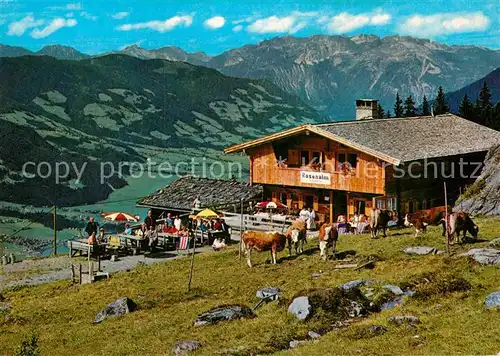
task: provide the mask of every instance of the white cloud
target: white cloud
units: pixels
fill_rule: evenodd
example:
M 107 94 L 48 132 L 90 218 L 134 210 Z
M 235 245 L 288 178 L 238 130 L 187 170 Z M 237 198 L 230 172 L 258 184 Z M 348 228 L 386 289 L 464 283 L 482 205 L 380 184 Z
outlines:
M 52 6 L 48 8 L 51 10 L 81 10 L 82 8 L 82 7 L 81 3 L 69 3 L 63 6 Z
M 85 11 L 81 11 L 83 12 L 80 12 L 80 16 L 88 20 L 95 21 L 99 18 L 98 17 L 91 14 Z
M 8 29 L 7 35 L 12 36 L 20 36 L 24 34 L 26 30 L 39 26 L 40 26 L 45 22 L 42 20 L 35 20 L 35 18 L 31 15 L 29 15 L 18 21 L 11 22 L 8 27 L 9 31 Z
M 376 26 L 380 26 L 385 25 L 389 23 L 391 19 L 391 15 L 383 12 L 377 11 L 378 12 L 366 13 L 358 14 L 354 15 L 347 12 L 343 12 L 337 15 L 332 17 L 327 23 L 327 30 L 331 33 L 341 34 L 342 33 L 347 33 L 366 26 L 369 25 Z M 323 21 L 326 20 L 322 16 Z
M 192 25 L 193 17 L 189 15 L 183 16 L 175 16 L 164 21 L 160 21 L 156 20 L 147 22 L 131 24 L 125 24 L 118 27 L 117 29 L 121 31 L 128 31 L 133 30 L 148 29 L 160 32 L 164 32 L 172 30 L 177 27 L 180 26 L 188 27 Z
M 76 26 L 77 22 L 75 19 L 54 18 L 47 26 L 42 29 L 34 29 L 31 33 L 31 37 L 36 38 L 34 39 L 44 38 L 50 35 L 60 29 L 66 27 L 72 27 Z
M 307 21 L 301 21 L 298 17 L 291 15 L 283 17 L 272 16 L 267 18 L 257 20 L 248 26 L 247 29 L 249 32 L 262 34 L 267 33 L 288 33 L 292 34 L 298 31 L 303 28 L 307 25 Z
M 226 21 L 224 17 L 220 16 L 214 16 L 214 17 L 207 19 L 204 23 L 205 27 L 209 28 L 210 29 L 217 29 L 223 27 Z
M 474 13 L 439 13 L 427 16 L 415 15 L 406 20 L 398 26 L 401 33 L 412 35 L 429 36 L 433 36 L 446 35 L 456 33 L 483 31 L 487 29 L 491 20 L 481 12 L 476 12 Z
M 124 18 L 129 16 L 130 14 L 131 13 L 127 12 L 122 11 L 124 12 L 119 12 L 112 15 L 110 16 L 114 19 L 121 20 L 119 19 L 124 19 Z
M 385 25 L 389 23 L 391 19 L 391 15 L 390 15 L 386 13 L 378 13 L 374 15 L 373 15 L 370 20 L 370 24 L 376 26 Z
M 81 3 L 70 3 L 68 4 L 67 4 L 65 8 L 69 10 L 81 10 L 82 8 Z
M 233 32 L 240 32 L 243 28 L 243 26 L 241 25 L 236 25 L 233 29 L 232 28 Z
M 74 13 L 72 12 L 68 12 L 68 14 L 67 12 L 65 16 L 68 17 L 74 17 Z

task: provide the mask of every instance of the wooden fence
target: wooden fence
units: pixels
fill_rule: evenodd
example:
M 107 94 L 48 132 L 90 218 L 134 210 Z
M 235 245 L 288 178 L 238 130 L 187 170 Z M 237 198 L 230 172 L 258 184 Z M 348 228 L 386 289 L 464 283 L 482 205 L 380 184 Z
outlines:
M 224 212 L 224 218 L 227 224 L 231 227 L 232 233 L 248 230 L 259 231 L 274 231 L 285 232 L 287 228 L 291 225 L 292 221 L 289 216 L 283 216 L 278 218 L 274 218 L 271 216 L 256 215 L 242 214 L 244 215 L 234 213 Z

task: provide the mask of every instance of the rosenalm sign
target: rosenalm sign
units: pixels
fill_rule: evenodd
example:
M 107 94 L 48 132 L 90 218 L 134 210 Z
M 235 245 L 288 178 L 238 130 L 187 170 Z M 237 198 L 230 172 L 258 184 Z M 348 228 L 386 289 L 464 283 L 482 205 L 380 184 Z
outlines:
M 304 171 L 300 171 L 300 182 L 302 183 L 317 184 L 327 185 L 331 185 L 331 175 L 328 173 L 316 172 Z

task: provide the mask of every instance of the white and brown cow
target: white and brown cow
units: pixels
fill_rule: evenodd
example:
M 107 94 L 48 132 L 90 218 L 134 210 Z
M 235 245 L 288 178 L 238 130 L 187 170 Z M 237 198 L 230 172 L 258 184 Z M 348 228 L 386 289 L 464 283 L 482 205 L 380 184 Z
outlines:
M 282 251 L 285 247 L 287 239 L 285 235 L 279 232 L 271 231 L 267 232 L 255 231 L 245 231 L 242 235 L 242 242 L 245 249 L 246 257 L 248 266 L 252 268 L 251 257 L 251 253 L 252 249 L 256 249 L 258 251 L 271 251 L 271 263 L 276 264 L 276 256 L 277 252 Z
M 294 246 L 296 254 L 303 253 L 303 249 L 307 234 L 306 223 L 302 220 L 298 219 L 293 221 L 292 225 L 288 228 L 286 235 L 288 241 L 289 257 L 292 253 L 292 245 Z
M 320 257 L 325 261 L 327 257 L 327 251 L 329 247 L 332 247 L 332 257 L 335 258 L 336 245 L 338 238 L 338 233 L 337 229 L 335 225 L 331 223 L 321 225 L 319 232 L 318 238 L 319 242 L 320 252 Z
M 479 227 L 476 225 L 474 223 L 468 214 L 463 212 L 455 212 L 448 215 L 447 234 L 448 241 L 452 244 L 456 243 L 455 242 L 455 234 L 456 236 L 456 242 L 459 243 L 460 241 L 460 232 L 463 232 L 463 236 L 462 240 L 464 240 L 466 236 L 466 232 L 470 233 L 474 239 L 478 238 Z

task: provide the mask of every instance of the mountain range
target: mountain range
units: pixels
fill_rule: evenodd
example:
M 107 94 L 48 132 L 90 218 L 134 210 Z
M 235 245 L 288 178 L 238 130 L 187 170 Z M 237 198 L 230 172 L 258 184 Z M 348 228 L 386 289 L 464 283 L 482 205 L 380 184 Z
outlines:
M 188 53 L 177 47 L 165 47 L 158 49 L 148 50 L 135 45 L 124 48 L 118 52 L 143 59 L 164 59 L 176 61 L 183 61 L 216 69 L 226 75 L 254 79 L 267 79 L 289 93 L 299 96 L 303 101 L 331 119 L 338 120 L 354 118 L 354 99 L 365 97 L 379 99 L 386 110 L 391 109 L 397 92 L 404 98 L 411 94 L 418 105 L 425 94 L 429 100 L 434 97 L 440 85 L 448 92 L 453 92 L 485 76 L 498 67 L 500 60 L 500 51 L 474 46 L 451 46 L 430 40 L 404 36 L 387 36 L 381 38 L 373 35 L 341 36 L 330 36 L 318 35 L 306 38 L 287 36 L 272 39 L 230 50 L 215 56 L 209 56 L 202 52 Z M 51 50 L 52 56 L 61 59 L 74 59 L 79 55 L 70 53 L 65 46 L 57 46 Z M 21 54 L 20 48 L 0 49 L 0 56 Z
M 4 142 L 0 146 L 0 200 L 37 205 L 71 205 L 102 200 L 114 189 L 125 184 L 123 179 L 114 175 L 103 184 L 99 182 L 98 162 L 144 162 L 151 152 L 159 152 L 168 147 L 197 148 L 212 148 L 217 149 L 296 125 L 321 121 L 321 116 L 297 97 L 284 91 L 266 80 L 253 80 L 229 77 L 213 69 L 160 59 L 146 61 L 120 53 L 76 61 L 60 60 L 47 56 L 26 56 L 15 58 L 0 58 L 0 128 Z M 79 186 L 74 184 L 75 176 L 69 176 L 56 186 L 53 180 L 29 179 L 21 173 L 23 163 L 29 161 L 54 163 L 61 160 L 71 162 L 89 162 L 88 173 Z

